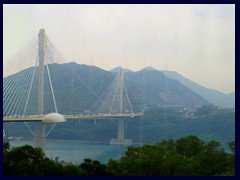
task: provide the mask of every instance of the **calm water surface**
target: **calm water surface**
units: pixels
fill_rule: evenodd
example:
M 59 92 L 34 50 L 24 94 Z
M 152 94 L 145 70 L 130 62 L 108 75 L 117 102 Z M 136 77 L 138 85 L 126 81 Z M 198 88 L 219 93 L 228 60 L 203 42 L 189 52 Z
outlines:
M 114 159 L 118 159 L 123 155 L 126 150 L 128 146 L 122 145 L 114 145 L 99 143 L 87 143 L 76 141 L 53 140 L 47 140 L 46 145 L 46 155 L 51 159 L 55 160 L 56 157 L 58 157 L 58 161 L 72 162 L 76 164 L 78 164 L 82 163 L 85 158 L 90 158 L 94 160 L 98 160 L 102 163 L 107 163 L 110 158 Z M 25 145 L 25 144 L 34 145 L 34 141 L 32 140 L 21 140 L 19 141 L 10 141 L 11 146 L 15 147 Z

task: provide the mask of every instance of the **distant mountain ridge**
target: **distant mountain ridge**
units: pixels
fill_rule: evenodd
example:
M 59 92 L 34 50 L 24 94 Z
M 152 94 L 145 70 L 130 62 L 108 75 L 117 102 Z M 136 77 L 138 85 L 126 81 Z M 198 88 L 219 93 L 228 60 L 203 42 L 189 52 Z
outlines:
M 178 73 L 173 71 L 169 71 L 163 70 L 161 72 L 168 77 L 174 79 L 178 80 L 179 82 L 193 90 L 193 91 L 197 93 L 205 99 L 208 100 L 209 103 L 222 107 L 233 108 L 235 107 L 235 93 L 233 92 L 234 93 L 225 94 L 213 89 L 206 88 L 184 77 Z
M 134 91 L 134 99 L 140 100 L 139 104 L 147 105 L 160 106 L 186 106 L 191 107 L 194 101 L 199 106 L 203 105 L 208 104 L 208 102 L 190 89 L 179 82 L 175 80 L 169 78 L 165 76 L 162 72 L 158 71 L 141 70 L 134 73 L 126 73 L 126 78 L 125 76 L 127 86 L 130 91 Z
M 229 93 L 230 94 L 225 94 L 219 91 L 212 89 L 207 88 L 196 83 L 190 80 L 178 73 L 174 71 L 162 70 L 158 70 L 152 67 L 148 66 L 139 71 L 159 71 L 163 73 L 166 77 L 179 81 L 182 84 L 186 86 L 195 92 L 210 103 L 211 104 L 222 107 L 231 108 L 235 108 L 235 92 Z M 127 70 L 126 72 L 132 72 L 131 70 Z

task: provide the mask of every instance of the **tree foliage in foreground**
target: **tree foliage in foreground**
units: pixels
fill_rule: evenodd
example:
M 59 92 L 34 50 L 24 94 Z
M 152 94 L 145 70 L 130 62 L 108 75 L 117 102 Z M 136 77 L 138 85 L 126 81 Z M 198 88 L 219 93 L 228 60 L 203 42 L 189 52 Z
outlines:
M 108 167 L 109 171 L 115 175 L 122 176 L 128 175 L 133 176 L 153 176 L 151 175 L 160 176 L 201 176 L 224 175 L 234 175 L 235 167 L 235 163 L 234 150 L 232 153 L 228 153 L 223 150 L 219 142 L 213 140 L 205 144 L 205 143 L 196 136 L 188 136 L 179 139 L 175 141 L 173 139 L 167 140 L 169 141 L 164 140 L 154 145 L 145 145 L 141 147 L 129 147 L 125 154 L 124 154 L 120 160 L 110 160 L 108 163 Z
M 114 160 L 110 159 L 107 164 L 103 164 L 97 160 L 85 159 L 83 163 L 77 165 L 70 163 L 65 165 L 50 159 L 44 154 L 40 148 L 34 148 L 30 145 L 26 145 L 19 147 L 10 147 L 9 143 L 5 142 L 3 145 L 3 152 L 4 174 L 6 176 L 217 176 L 231 176 L 235 175 L 235 142 L 228 143 L 232 153 L 228 153 L 223 150 L 220 143 L 214 140 L 207 143 L 205 143 L 196 136 L 186 136 L 175 141 L 172 139 L 168 140 L 164 140 L 159 143 L 152 145 L 146 145 L 134 147 L 130 146 L 122 157 L 118 160 Z

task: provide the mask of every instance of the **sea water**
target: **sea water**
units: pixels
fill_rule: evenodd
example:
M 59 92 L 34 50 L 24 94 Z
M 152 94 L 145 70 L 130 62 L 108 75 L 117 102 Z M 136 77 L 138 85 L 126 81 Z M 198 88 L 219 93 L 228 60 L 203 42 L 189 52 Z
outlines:
M 93 160 L 98 160 L 102 163 L 107 163 L 109 159 L 114 159 L 116 160 L 120 158 L 124 153 L 127 149 L 128 146 L 124 145 L 113 145 L 101 143 L 89 143 L 77 141 L 55 140 L 47 140 L 46 143 L 46 148 L 45 153 L 47 157 L 53 160 L 57 160 L 59 162 L 71 162 L 75 164 L 80 164 L 85 160 L 83 159 L 89 158 Z M 32 140 L 19 140 L 17 141 L 10 141 L 10 143 L 11 147 L 15 147 L 20 146 L 27 144 L 33 146 L 34 146 L 34 141 Z

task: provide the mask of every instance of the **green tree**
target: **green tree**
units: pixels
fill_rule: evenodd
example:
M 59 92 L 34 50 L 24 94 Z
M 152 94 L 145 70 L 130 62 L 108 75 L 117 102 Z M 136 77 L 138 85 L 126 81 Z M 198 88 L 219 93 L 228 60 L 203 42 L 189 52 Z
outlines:
M 100 161 L 89 159 L 84 159 L 84 162 L 78 166 L 71 163 L 66 165 L 60 163 L 47 158 L 40 148 L 34 148 L 28 145 L 11 148 L 9 143 L 4 143 L 3 147 L 4 161 L 4 175 L 19 176 L 99 176 L 169 176 L 214 176 L 218 175 L 225 176 L 235 176 L 235 143 L 230 141 L 229 146 L 232 151 L 229 153 L 225 152 L 218 141 L 212 140 L 207 143 L 205 143 L 197 137 L 193 135 L 181 138 L 175 141 L 173 139 L 167 140 L 163 140 L 159 143 L 153 145 L 133 146 L 128 147 L 127 150 L 119 160 L 114 160 L 110 159 L 106 165 L 99 162 Z
M 4 166 L 3 174 L 7 176 L 41 176 L 48 175 L 46 176 L 57 175 L 62 175 L 62 165 L 47 158 L 43 151 L 39 148 L 35 148 L 29 145 L 25 145 L 23 146 L 10 148 L 9 144 L 5 143 L 4 144 L 4 159 L 3 157 L 4 163 L 3 162 Z
M 235 176 L 235 143 L 236 142 L 232 141 L 228 143 L 229 147 L 231 151 L 231 153 L 229 153 L 228 158 L 228 165 L 225 172 L 224 172 L 219 175 L 226 176 Z
M 199 161 L 201 162 L 203 168 L 202 169 L 204 175 L 218 175 L 228 170 L 229 165 L 229 154 L 225 152 L 218 141 L 212 140 L 206 144 L 204 149 L 205 149 L 204 153 Z
M 204 151 L 204 142 L 197 137 L 198 136 L 191 135 L 186 137 L 180 138 L 180 139 L 176 141 L 176 149 L 178 153 L 182 155 L 187 157 L 198 156 Z
M 87 176 L 103 176 L 110 175 L 107 173 L 106 166 L 106 165 L 100 163 L 99 161 L 90 159 L 88 158 L 89 159 L 84 159 L 84 161 L 79 167 L 84 171 Z
M 35 175 L 44 176 L 61 176 L 65 175 L 64 172 L 63 168 L 65 167 L 61 164 L 62 163 L 56 162 L 48 158 L 47 158 L 42 161 L 41 162 L 37 168 L 37 172 L 39 173 Z
M 33 147 L 29 145 L 25 145 L 25 146 L 11 148 L 13 149 L 9 150 L 6 155 L 6 151 L 4 157 L 5 155 L 4 162 L 5 160 L 4 166 L 5 164 L 4 170 L 4 172 L 7 176 L 10 172 L 10 174 L 15 175 L 33 175 L 37 174 L 37 171 L 36 170 L 42 160 L 44 160 L 45 157 L 46 159 L 45 155 L 40 148 L 33 148 Z
M 66 176 L 85 176 L 86 174 L 80 167 L 71 163 L 69 164 L 68 164 L 64 166 L 63 167 L 63 175 Z

